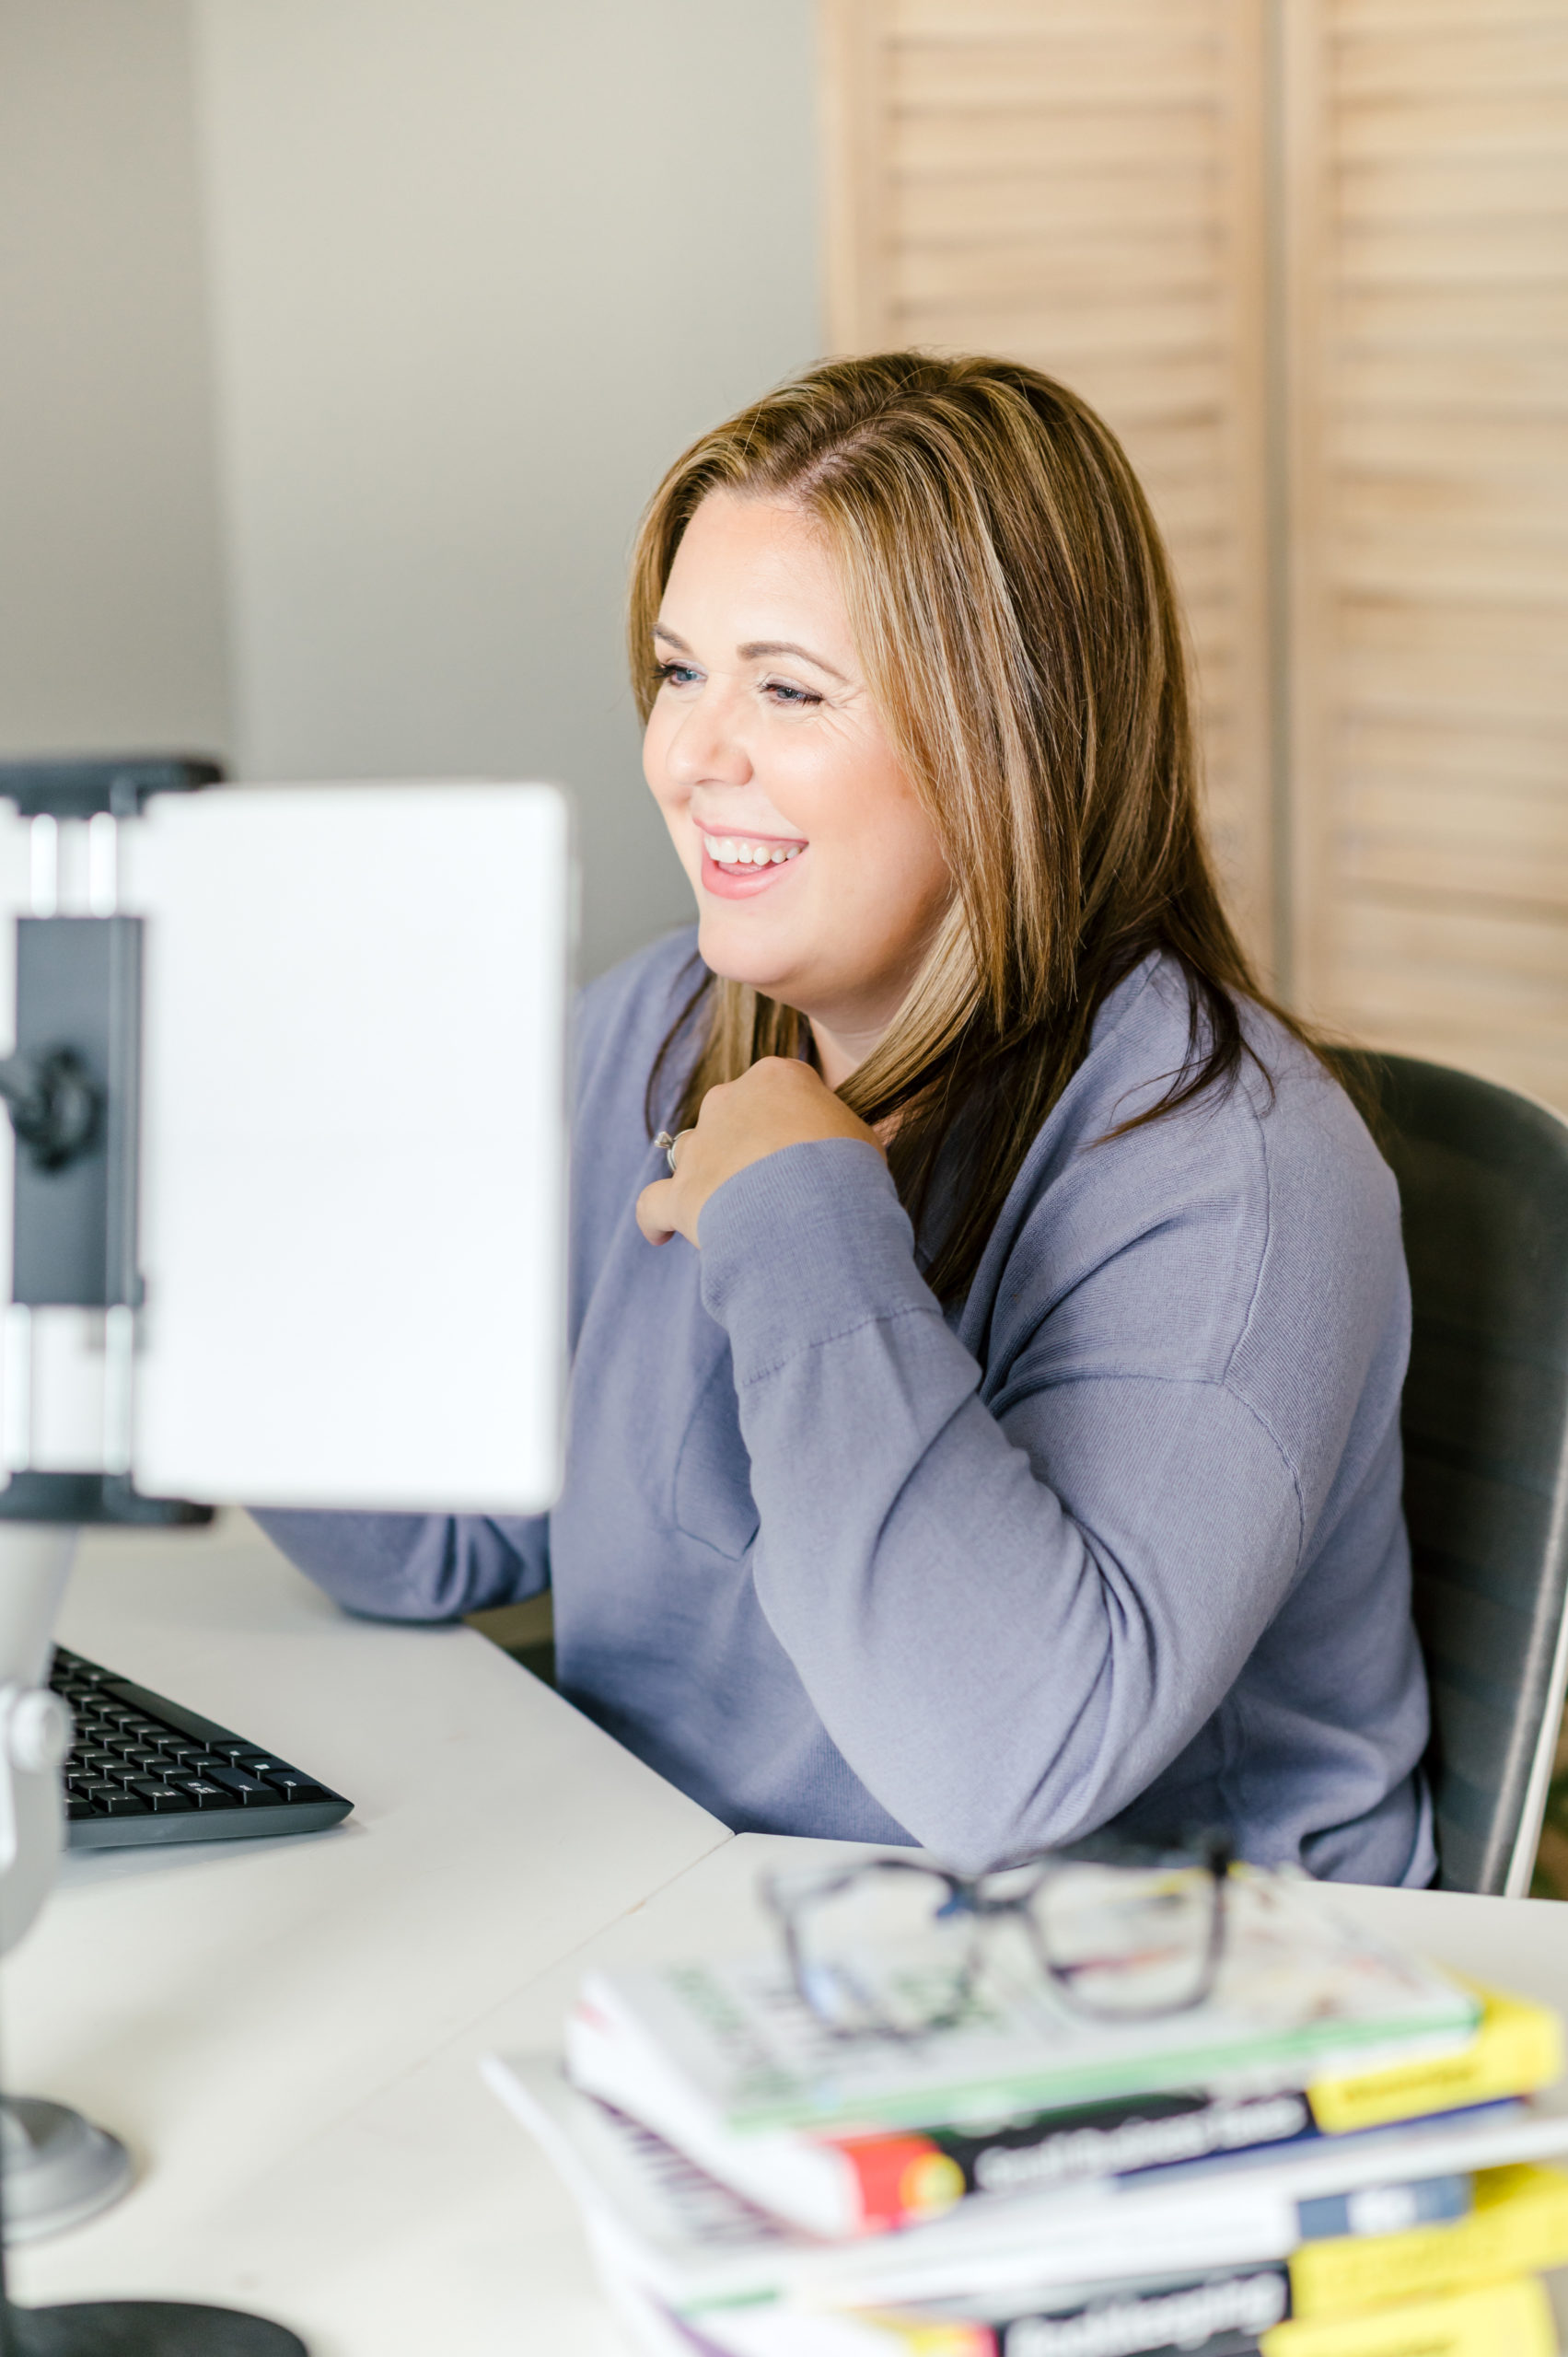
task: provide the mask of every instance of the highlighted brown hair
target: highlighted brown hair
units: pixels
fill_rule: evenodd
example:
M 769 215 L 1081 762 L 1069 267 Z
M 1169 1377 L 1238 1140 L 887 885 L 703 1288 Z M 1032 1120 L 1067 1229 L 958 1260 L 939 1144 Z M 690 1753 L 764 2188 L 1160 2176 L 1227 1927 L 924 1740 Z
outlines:
M 1168 951 L 1186 973 L 1190 1008 L 1188 1057 L 1144 1122 L 1233 1082 L 1247 1054 L 1237 999 L 1269 1004 L 1224 911 L 1202 837 L 1183 629 L 1167 558 L 1147 503 L 1118 440 L 1082 401 L 1048 377 L 1010 361 L 900 352 L 821 365 L 705 435 L 669 470 L 645 515 L 633 559 L 629 621 L 633 685 L 645 720 L 658 689 L 652 630 L 679 539 L 701 501 L 714 489 L 788 503 L 813 516 L 833 551 L 865 677 L 890 741 L 934 826 L 955 883 L 953 901 L 905 1003 L 882 1041 L 839 1093 L 869 1123 L 897 1118 L 889 1158 L 939 1297 L 961 1295 L 1040 1125 L 1086 1053 L 1095 1014 L 1109 991 L 1150 951 Z M 695 1050 L 671 1126 L 692 1123 L 706 1090 L 765 1055 L 809 1052 L 809 1028 L 796 1012 L 743 985 L 705 975 L 657 1058 L 648 1089 L 650 1132 L 673 1064 Z

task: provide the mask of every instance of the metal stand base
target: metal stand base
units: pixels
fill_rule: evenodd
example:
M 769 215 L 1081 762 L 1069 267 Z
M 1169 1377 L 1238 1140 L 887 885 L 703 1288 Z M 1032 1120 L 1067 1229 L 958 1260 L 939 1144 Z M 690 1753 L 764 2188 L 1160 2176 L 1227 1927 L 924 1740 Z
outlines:
M 304 2343 L 285 2328 L 263 2319 L 204 2305 L 128 2300 L 75 2304 L 33 2309 L 11 2306 L 6 2319 L 14 2357 L 308 2357 Z
M 120 2141 L 64 2106 L 39 2098 L 15 2097 L 0 2101 L 0 2165 L 4 2172 L 4 2208 L 6 2240 L 15 2244 L 45 2237 L 76 2225 L 110 2204 L 131 2185 L 133 2172 L 130 2156 Z

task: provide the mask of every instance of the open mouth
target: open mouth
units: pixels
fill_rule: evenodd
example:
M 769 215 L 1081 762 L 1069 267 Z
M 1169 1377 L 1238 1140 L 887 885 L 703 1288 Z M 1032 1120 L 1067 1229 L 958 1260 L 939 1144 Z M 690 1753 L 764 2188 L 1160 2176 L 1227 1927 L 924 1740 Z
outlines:
M 797 839 L 756 838 L 728 835 L 717 836 L 703 832 L 701 837 L 707 858 L 726 872 L 739 876 L 760 868 L 786 864 L 807 848 L 805 842 Z
M 720 900 L 745 900 L 776 888 L 808 846 L 804 839 L 713 833 L 700 828 L 698 836 L 703 847 L 702 882 L 704 891 Z

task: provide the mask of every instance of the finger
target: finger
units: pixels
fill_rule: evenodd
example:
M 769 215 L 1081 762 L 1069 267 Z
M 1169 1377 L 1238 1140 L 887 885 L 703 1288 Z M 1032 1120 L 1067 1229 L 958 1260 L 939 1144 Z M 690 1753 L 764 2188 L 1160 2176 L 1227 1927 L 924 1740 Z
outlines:
M 640 1230 L 651 1244 L 661 1245 L 668 1241 L 677 1231 L 669 1208 L 675 1192 L 673 1181 L 667 1179 L 649 1183 L 638 1196 L 635 1214 Z

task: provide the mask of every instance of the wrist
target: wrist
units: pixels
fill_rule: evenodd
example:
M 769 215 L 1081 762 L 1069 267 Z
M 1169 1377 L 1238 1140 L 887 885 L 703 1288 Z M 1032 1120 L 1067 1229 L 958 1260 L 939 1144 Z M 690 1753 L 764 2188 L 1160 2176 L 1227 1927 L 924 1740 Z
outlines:
M 940 1313 L 915 1264 L 912 1231 L 878 1147 L 862 1140 L 833 1139 L 796 1144 L 752 1163 L 713 1190 L 701 1213 L 702 1289 L 704 1307 L 729 1332 L 738 1383 L 751 1381 L 784 1358 L 876 1318 L 919 1310 Z

